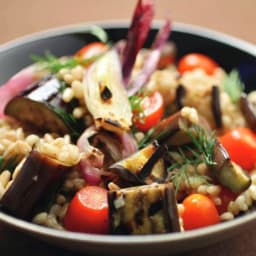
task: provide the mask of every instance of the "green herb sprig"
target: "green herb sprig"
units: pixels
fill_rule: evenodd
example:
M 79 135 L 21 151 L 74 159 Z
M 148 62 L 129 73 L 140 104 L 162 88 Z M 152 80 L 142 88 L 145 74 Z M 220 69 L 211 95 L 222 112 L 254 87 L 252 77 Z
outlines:
M 234 103 L 238 102 L 239 99 L 244 89 L 244 85 L 240 78 L 240 76 L 238 70 L 234 69 L 228 74 L 228 75 L 224 81 L 223 86 L 225 92 L 229 95 L 232 102 Z
M 215 141 L 215 137 L 213 133 L 209 134 L 205 129 L 197 126 L 195 126 L 190 130 L 186 130 L 187 135 L 191 138 L 191 142 L 192 142 L 190 146 L 186 145 L 179 147 L 177 151 L 170 151 L 169 154 L 170 159 L 174 162 L 167 169 L 169 173 L 168 177 L 173 183 L 175 188 L 176 194 L 179 190 L 181 183 L 184 182 L 190 186 L 190 176 L 188 173 L 187 166 L 190 165 L 195 166 L 195 171 L 192 176 L 198 178 L 196 179 L 201 179 L 203 183 L 210 183 L 211 178 L 205 175 L 198 173 L 196 168 L 199 164 L 204 163 L 209 166 L 217 164 L 213 160 L 213 154 Z
M 72 58 L 60 59 L 48 51 L 46 51 L 44 56 L 33 55 L 32 54 L 31 59 L 38 64 L 39 69 L 44 70 L 48 70 L 53 73 L 56 73 L 60 71 L 61 69 L 66 68 L 73 68 L 79 64 L 78 60 L 74 58 Z

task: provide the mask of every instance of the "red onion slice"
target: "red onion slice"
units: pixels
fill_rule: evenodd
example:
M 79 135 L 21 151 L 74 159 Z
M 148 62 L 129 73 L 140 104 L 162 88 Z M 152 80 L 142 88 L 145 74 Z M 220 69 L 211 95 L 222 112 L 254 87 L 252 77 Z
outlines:
M 127 38 L 127 43 L 124 49 L 122 59 L 122 72 L 125 85 L 128 84 L 133 66 L 135 62 L 137 54 L 144 44 L 145 41 L 149 32 L 154 13 L 154 6 L 153 1 L 149 0 L 139 0 L 136 7 L 130 27 L 128 31 Z
M 139 73 L 131 82 L 129 85 L 128 90 L 128 94 L 129 96 L 133 95 L 141 89 L 149 80 L 151 76 L 156 69 L 160 58 L 161 52 L 169 37 L 171 29 L 171 23 L 169 19 L 167 19 L 165 23 L 159 31 L 152 45 L 151 50 L 151 51 L 145 61 L 141 71 Z
M 38 73 L 36 70 L 36 65 L 32 65 L 23 69 L 10 78 L 6 83 L 1 86 L 0 87 L 0 103 L 1 101 L 0 108 L 0 118 L 4 116 L 4 109 L 9 100 L 23 91 L 30 85 L 34 82 L 40 80 L 43 74 Z
M 80 151 L 80 152 L 84 153 L 84 157 L 83 158 L 80 162 L 80 169 L 83 176 L 87 183 L 92 185 L 96 185 L 100 183 L 101 181 L 101 174 L 102 170 L 100 169 L 103 165 L 104 158 L 104 154 L 101 151 L 94 147 L 90 145 L 89 140 L 90 137 L 95 135 L 97 132 L 94 126 L 87 128 L 77 141 L 77 145 Z

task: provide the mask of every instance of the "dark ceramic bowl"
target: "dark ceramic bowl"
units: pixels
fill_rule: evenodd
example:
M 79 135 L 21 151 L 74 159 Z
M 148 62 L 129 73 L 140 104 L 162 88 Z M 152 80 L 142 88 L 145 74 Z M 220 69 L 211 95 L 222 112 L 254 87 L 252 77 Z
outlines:
M 114 255 L 157 255 L 174 254 L 205 246 L 238 234 L 242 230 L 249 228 L 256 222 L 256 211 L 252 210 L 251 211 L 231 221 L 213 226 L 183 233 L 178 233 L 158 235 L 125 236 L 97 235 L 59 231 L 43 227 L 21 220 L 15 218 L 4 213 L 0 212 L 0 221 L 1 221 L 17 229 L 32 235 L 38 238 L 63 247 L 88 253 L 94 253 Z M 256 46 L 238 39 L 216 32 L 189 25 L 179 24 L 174 24 L 173 30 L 171 38 L 177 44 L 178 52 L 178 57 L 190 52 L 201 52 L 211 56 L 226 70 L 228 71 L 235 67 L 239 69 L 240 73 L 248 91 L 256 87 Z M 22 68 L 31 63 L 30 58 L 31 54 L 43 54 L 45 50 L 49 50 L 54 54 L 59 56 L 72 54 L 83 45 L 96 39 L 92 36 L 83 33 L 89 24 L 81 24 L 57 29 L 32 35 L 6 44 L 1 46 L 0 51 L 0 84 L 4 83 L 8 78 Z M 105 28 L 109 34 L 112 41 L 116 41 L 125 37 L 127 31 L 128 23 L 122 22 L 103 22 L 96 24 Z M 151 39 L 155 33 L 157 29 L 152 29 L 150 37 Z M 154 23 L 154 28 L 158 27 L 158 23 Z

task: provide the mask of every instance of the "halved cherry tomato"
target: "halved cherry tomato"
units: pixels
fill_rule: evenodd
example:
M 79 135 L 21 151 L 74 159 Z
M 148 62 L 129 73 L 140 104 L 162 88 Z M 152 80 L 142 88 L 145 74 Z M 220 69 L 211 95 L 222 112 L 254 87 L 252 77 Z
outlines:
M 191 71 L 195 69 L 200 68 L 204 70 L 208 75 L 212 75 L 218 66 L 218 65 L 214 60 L 207 56 L 203 54 L 197 53 L 191 53 L 186 55 L 181 58 L 178 64 L 178 71 L 182 74 L 187 71 Z
M 227 211 L 227 208 L 230 201 L 234 201 L 236 198 L 237 196 L 238 195 L 227 188 L 223 187 L 221 187 L 221 191 L 219 195 L 219 196 L 221 200 L 221 205 L 217 205 L 217 209 L 219 213 L 220 214 L 221 214 Z
M 164 110 L 164 104 L 162 95 L 158 92 L 155 92 L 150 95 L 145 97 L 140 104 L 142 109 L 142 113 L 135 113 L 134 120 L 135 126 L 141 131 L 145 132 L 152 128 L 153 127 L 160 121 L 163 116 Z
M 107 199 L 107 190 L 101 187 L 97 186 L 86 186 L 76 193 L 74 197 L 71 201 L 66 214 L 64 218 L 64 227 L 68 230 L 78 232 L 91 233 L 104 234 L 108 233 L 109 229 L 109 211 Z
M 256 134 L 252 132 L 253 131 L 248 128 L 244 128 L 240 127 L 242 128 L 237 128 L 230 131 L 226 133 L 218 139 L 220 140 L 220 141 L 226 149 L 229 154 L 232 161 L 239 165 L 243 168 L 248 171 L 252 170 L 256 165 Z
M 81 48 L 80 50 L 75 53 L 75 56 L 84 59 L 88 59 L 105 52 L 107 50 L 108 46 L 105 44 L 101 42 L 93 42 L 91 43 L 90 43 Z
M 218 212 L 215 205 L 211 199 L 204 195 L 195 193 L 190 195 L 184 199 L 183 203 L 184 209 L 183 216 L 182 214 L 184 229 L 186 230 L 190 230 L 194 229 L 208 226 L 216 224 L 220 222 L 220 218 L 218 214 Z

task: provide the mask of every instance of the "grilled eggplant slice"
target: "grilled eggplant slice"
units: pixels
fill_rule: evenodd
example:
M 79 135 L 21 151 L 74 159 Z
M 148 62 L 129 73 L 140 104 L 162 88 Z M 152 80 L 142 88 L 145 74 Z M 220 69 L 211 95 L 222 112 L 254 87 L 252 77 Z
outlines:
M 240 106 L 242 113 L 243 113 L 246 120 L 251 129 L 255 132 L 256 132 L 256 112 L 255 108 L 251 102 L 249 100 L 246 94 L 244 93 L 242 93 L 240 97 Z
M 64 174 L 69 170 L 70 170 L 71 166 L 67 166 L 33 149 L 25 161 L 19 173 L 10 186 L 6 191 L 1 199 L 0 204 L 3 209 L 20 218 L 24 219 L 28 219 L 31 215 L 33 210 L 48 196 L 52 194 L 51 190 L 56 188 L 64 178 Z
M 230 160 L 230 158 L 227 152 L 223 146 L 218 142 L 216 142 L 214 150 L 214 154 L 213 159 L 216 164 L 212 166 L 212 173 L 223 186 L 227 187 L 231 190 L 236 193 L 240 193 L 247 189 L 250 185 L 251 183 L 251 179 L 249 175 L 239 166 Z
M 85 127 L 82 127 L 83 122 L 80 122 L 73 117 L 71 113 L 72 109 L 71 103 L 68 104 L 63 102 L 61 98 L 61 92 L 63 85 L 56 77 L 52 76 L 48 76 L 39 82 L 31 86 L 28 90 L 24 91 L 21 95 L 17 96 L 10 100 L 6 106 L 5 110 L 5 114 L 13 117 L 23 123 L 31 126 L 42 132 L 53 132 L 61 135 L 68 134 L 75 134 L 79 133 Z
M 136 185 L 149 184 L 153 182 L 163 182 L 167 174 L 164 161 L 164 156 L 167 149 L 164 147 L 166 146 L 158 145 L 156 141 L 155 143 L 151 144 L 132 155 L 114 164 L 107 169 L 116 174 L 119 178 L 119 182 L 118 182 L 120 186 L 131 186 Z
M 162 120 L 159 124 L 155 126 L 154 130 L 150 137 L 151 140 L 158 140 L 160 144 L 164 144 L 170 147 L 173 146 L 179 146 L 191 142 L 190 138 L 185 130 L 189 129 L 191 127 L 194 125 L 198 125 L 199 121 L 199 116 L 196 110 L 192 108 L 188 107 L 184 107 L 179 111 L 165 119 Z
M 115 191 L 108 192 L 108 200 L 110 212 L 110 230 L 112 234 L 144 234 L 167 233 L 180 231 L 179 221 L 176 201 L 172 184 L 171 183 L 163 184 L 155 184 L 127 188 Z

